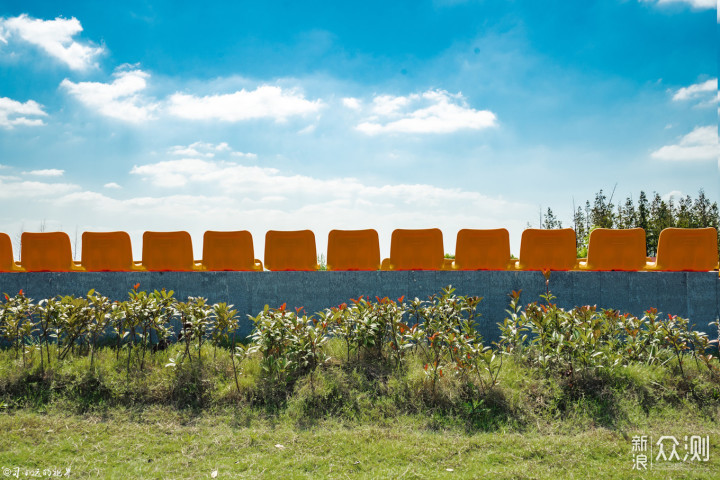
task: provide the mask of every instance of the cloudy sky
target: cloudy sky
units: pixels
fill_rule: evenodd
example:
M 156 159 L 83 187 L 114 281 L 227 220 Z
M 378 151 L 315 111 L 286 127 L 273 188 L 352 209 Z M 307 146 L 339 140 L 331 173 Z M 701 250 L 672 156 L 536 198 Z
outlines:
M 538 225 L 539 211 L 549 206 L 569 225 L 572 207 L 616 186 L 615 198 L 655 191 L 664 196 L 695 195 L 702 187 L 713 201 L 720 199 L 720 163 L 718 159 L 718 38 L 715 0 L 500 0 L 429 0 L 342 2 L 185 2 L 152 0 L 116 2 L 54 2 L 27 0 L 2 2 L 0 10 L 0 228 L 14 239 L 21 231 L 62 230 L 74 238 L 87 230 L 127 230 L 132 236 L 136 259 L 140 256 L 143 230 L 189 230 L 199 259 L 204 230 L 251 230 L 260 259 L 266 230 L 311 228 L 322 253 L 331 228 L 377 228 L 385 256 L 393 228 L 442 228 L 447 252 L 454 252 L 455 236 L 460 228 L 508 228 L 516 255 L 523 228 Z

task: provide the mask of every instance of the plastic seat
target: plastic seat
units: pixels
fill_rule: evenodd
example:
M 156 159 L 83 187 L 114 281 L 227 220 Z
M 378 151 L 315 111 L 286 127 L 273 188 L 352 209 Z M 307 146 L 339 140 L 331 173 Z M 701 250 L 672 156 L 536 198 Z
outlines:
M 624 229 L 609 229 L 599 228 L 592 231 L 589 238 L 587 261 L 580 261 L 580 268 L 585 270 L 604 271 L 616 270 L 621 271 L 636 271 L 644 269 L 647 261 L 646 252 L 646 241 L 645 232 L 642 228 Z
M 265 243 L 264 262 L 267 269 L 275 271 L 313 271 L 318 269 L 315 237 L 313 232 L 309 230 L 289 231 L 277 231 L 271 230 L 266 232 Z
M 716 229 L 710 228 L 667 228 L 661 231 L 658 242 L 657 257 L 655 262 L 648 264 L 648 270 L 673 271 L 710 271 L 718 268 L 718 242 Z
M 201 269 L 199 262 L 195 262 L 193 258 L 192 239 L 188 232 L 184 231 L 164 232 L 145 231 L 143 235 L 142 264 L 148 271 L 192 271 Z
M 253 238 L 249 231 L 205 231 L 203 238 L 203 253 L 202 266 L 204 270 L 215 271 L 263 271 L 262 261 L 254 258 Z
M 73 259 L 70 238 L 65 232 L 43 232 L 39 233 L 23 232 L 21 238 L 21 265 L 27 272 L 40 272 L 44 271 L 55 272 L 84 271 Z
M 5 233 L 0 233 L 0 272 L 19 272 L 24 271 L 14 260 L 11 238 Z
M 385 270 L 443 270 L 452 265 L 452 260 L 446 262 L 444 256 L 443 239 L 441 230 L 435 228 L 431 229 L 397 229 L 392 232 L 390 258 L 384 259 L 381 268 Z
M 574 230 L 570 228 L 564 229 L 527 229 L 523 231 L 521 239 L 520 256 L 517 267 L 522 270 L 540 270 L 563 271 L 575 269 L 578 264 L 576 245 L 576 235 Z
M 456 253 L 453 268 L 459 270 L 499 270 L 514 269 L 515 261 L 511 259 L 509 236 L 507 229 L 463 229 L 458 232 L 456 243 Z
M 379 239 L 377 231 L 373 229 L 365 230 L 331 230 L 328 235 L 327 270 L 378 270 L 380 266 L 380 256 Z
M 131 240 L 129 234 L 123 231 L 115 232 L 84 232 L 82 236 L 82 245 L 81 264 L 88 271 L 140 271 L 144 269 L 133 261 Z

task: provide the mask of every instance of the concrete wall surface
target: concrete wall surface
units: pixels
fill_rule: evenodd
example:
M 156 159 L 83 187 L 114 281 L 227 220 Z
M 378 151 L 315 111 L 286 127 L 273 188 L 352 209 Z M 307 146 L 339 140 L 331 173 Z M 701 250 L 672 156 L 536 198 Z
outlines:
M 23 288 L 24 294 L 36 301 L 58 295 L 85 295 L 91 288 L 115 300 L 125 300 L 133 285 L 139 283 L 141 290 L 165 289 L 174 291 L 176 298 L 184 301 L 189 296 L 203 296 L 211 303 L 226 302 L 234 304 L 241 316 L 257 314 L 266 304 L 275 307 L 287 302 L 288 309 L 302 306 L 310 313 L 348 301 L 361 295 L 397 298 L 404 295 L 406 299 L 418 298 L 423 299 L 449 285 L 456 288 L 456 294 L 484 296 L 480 306 L 480 331 L 489 342 L 498 338 L 497 324 L 505 318 L 509 292 L 522 289 L 521 301 L 525 304 L 539 299 L 545 291 L 545 279 L 541 272 L 527 271 L 356 271 L 352 272 L 136 272 L 0 273 L 0 291 L 13 295 Z M 716 338 L 717 332 L 710 329 L 707 323 L 720 317 L 720 279 L 717 272 L 551 272 L 548 286 L 562 308 L 586 305 L 595 305 L 640 315 L 648 308 L 655 307 L 661 312 L 690 318 L 696 329 L 704 331 Z M 249 333 L 253 324 L 249 319 L 241 322 L 241 333 Z

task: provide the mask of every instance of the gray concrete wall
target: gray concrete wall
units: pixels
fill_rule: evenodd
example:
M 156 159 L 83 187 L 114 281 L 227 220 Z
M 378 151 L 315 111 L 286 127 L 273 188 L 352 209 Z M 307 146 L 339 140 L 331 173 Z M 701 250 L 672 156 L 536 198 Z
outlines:
M 184 300 L 189 296 L 204 296 L 211 302 L 233 303 L 243 317 L 248 314 L 255 315 L 267 304 L 278 307 L 284 302 L 291 308 L 303 306 L 307 312 L 315 312 L 347 301 L 360 295 L 397 298 L 403 295 L 408 299 L 416 297 L 424 299 L 448 285 L 454 285 L 457 294 L 482 296 L 480 330 L 487 340 L 496 340 L 498 333 L 496 323 L 505 318 L 509 292 L 522 289 L 521 299 L 524 304 L 537 300 L 545 291 L 545 280 L 541 272 L 476 271 L 472 272 L 428 271 L 412 271 L 395 272 L 126 272 L 70 273 L 0 273 L 0 291 L 13 295 L 21 289 L 31 298 L 37 300 L 58 295 L 85 295 L 91 288 L 115 300 L 124 300 L 134 284 L 139 283 L 142 290 L 163 289 L 174 290 L 176 298 Z M 711 332 L 707 324 L 720 316 L 720 279 L 717 272 L 551 272 L 549 287 L 560 306 L 566 308 L 583 305 L 596 305 L 602 308 L 612 308 L 638 315 L 652 306 L 665 314 L 670 313 L 690 318 L 698 330 L 706 331 L 715 338 L 716 332 Z M 252 323 L 248 319 L 241 324 L 241 333 L 250 333 Z

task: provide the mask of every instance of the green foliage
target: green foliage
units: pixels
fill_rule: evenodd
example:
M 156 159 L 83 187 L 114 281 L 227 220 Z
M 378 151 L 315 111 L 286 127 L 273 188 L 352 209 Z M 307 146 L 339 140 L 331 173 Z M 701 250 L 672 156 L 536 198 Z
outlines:
M 282 388 L 296 380 L 297 376 L 306 373 L 311 373 L 329 358 L 324 353 L 323 348 L 328 339 L 327 332 L 328 325 L 326 321 L 319 321 L 313 317 L 305 315 L 300 315 L 301 307 L 294 312 L 287 311 L 285 304 L 278 308 L 271 308 L 267 305 L 257 316 L 251 319 L 256 326 L 251 336 L 252 342 L 247 352 L 251 354 L 259 353 L 261 357 L 261 366 L 264 375 L 273 382 Z
M 717 357 L 717 340 L 692 330 L 687 319 L 660 315 L 652 308 L 640 317 L 585 306 L 566 311 L 558 307 L 549 291 L 541 301 L 522 306 L 519 291 L 511 294 L 507 317 L 500 324 L 500 341 L 487 346 L 478 332 L 480 298 L 456 295 L 451 286 L 425 299 L 359 298 L 312 315 L 294 309 L 265 307 L 253 320 L 254 328 L 247 346 L 237 342 L 238 316 L 231 304 L 212 304 L 194 296 L 181 303 L 168 291 L 143 292 L 133 288 L 125 302 L 113 302 L 93 290 L 83 297 L 57 297 L 35 303 L 21 293 L 0 303 L 0 337 L 6 348 L 0 350 L 0 403 L 42 406 L 64 400 L 81 412 L 107 404 L 126 405 L 170 404 L 183 408 L 197 409 L 218 404 L 260 405 L 274 414 L 285 410 L 296 419 L 339 415 L 345 418 L 391 418 L 403 412 L 428 416 L 435 428 L 444 428 L 445 422 L 465 422 L 470 429 L 496 429 L 536 422 L 543 416 L 577 415 L 602 425 L 617 423 L 624 399 L 647 410 L 656 405 L 692 402 L 711 413 L 720 407 L 720 364 Z
M 551 208 L 548 208 L 546 212 L 543 216 L 543 220 L 541 224 L 540 228 L 547 229 L 562 229 L 562 222 L 557 219 Z
M 611 195 L 609 199 L 601 190 L 596 194 L 593 206 L 587 201 L 584 211 L 579 206 L 573 214 L 573 222 L 577 240 L 578 258 L 586 257 L 590 230 L 596 228 L 615 228 L 619 229 L 642 228 L 646 231 L 647 256 L 656 256 L 660 231 L 669 227 L 692 228 L 714 227 L 717 231 L 720 224 L 720 211 L 716 202 L 711 203 L 702 189 L 698 193 L 696 200 L 689 195 L 676 201 L 672 196 L 667 201 L 662 199 L 658 193 L 654 192 L 651 201 L 643 190 L 639 193 L 637 208 L 632 197 L 627 197 L 622 204 L 618 203 L 616 208 Z M 549 208 L 546 222 L 555 218 Z M 545 226 L 542 228 L 560 228 L 553 226 Z
M 711 374 L 718 373 L 718 368 L 711 353 L 712 343 L 705 333 L 691 330 L 687 319 L 672 315 L 662 318 L 653 307 L 640 318 L 610 309 L 598 309 L 593 306 L 583 306 L 566 311 L 553 302 L 555 298 L 551 294 L 543 295 L 544 303 L 532 302 L 522 311 L 519 302 L 520 292 L 512 292 L 509 315 L 502 324 L 498 324 L 501 331 L 501 339 L 498 346 L 502 353 L 524 359 L 537 367 L 547 376 L 559 373 L 573 380 L 604 370 L 610 370 L 635 363 L 650 365 L 674 361 L 682 378 L 689 382 L 684 362 L 687 356 L 706 365 Z

